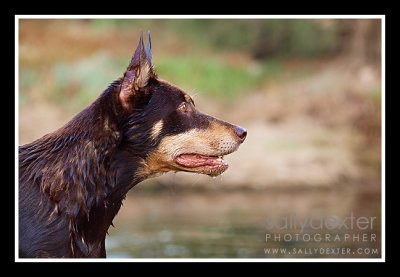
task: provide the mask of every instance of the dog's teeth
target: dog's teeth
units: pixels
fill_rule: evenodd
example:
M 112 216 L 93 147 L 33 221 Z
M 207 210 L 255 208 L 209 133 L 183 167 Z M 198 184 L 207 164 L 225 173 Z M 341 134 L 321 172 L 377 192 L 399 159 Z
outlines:
M 225 165 L 228 165 L 226 161 L 224 159 L 223 161 L 223 156 L 219 156 L 216 160 L 221 163 Z

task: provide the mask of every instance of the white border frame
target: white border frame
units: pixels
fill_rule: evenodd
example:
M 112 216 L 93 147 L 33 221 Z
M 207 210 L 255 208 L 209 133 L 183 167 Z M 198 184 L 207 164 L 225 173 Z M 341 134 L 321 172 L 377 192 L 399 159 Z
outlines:
M 15 261 L 18 262 L 121 262 L 386 262 L 386 247 L 385 203 L 386 199 L 385 180 L 385 88 L 385 15 L 15 15 L 15 124 L 15 206 Z M 123 258 L 97 259 L 61 259 L 57 258 L 35 259 L 32 258 L 22 259 L 18 257 L 18 180 L 18 161 L 19 127 L 19 23 L 19 19 L 381 19 L 381 111 L 382 115 L 381 132 L 381 235 L 381 258 Z

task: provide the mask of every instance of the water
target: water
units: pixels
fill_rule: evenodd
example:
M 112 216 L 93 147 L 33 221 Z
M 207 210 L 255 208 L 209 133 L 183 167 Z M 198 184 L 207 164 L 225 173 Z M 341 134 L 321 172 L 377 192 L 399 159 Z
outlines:
M 216 190 L 192 191 L 180 191 L 176 189 L 173 194 L 166 191 L 148 191 L 135 188 L 128 196 L 120 212 L 114 222 L 115 228 L 111 228 L 106 243 L 108 258 L 297 258 L 301 257 L 344 258 L 381 257 L 380 240 L 380 195 L 378 191 L 368 191 L 357 189 L 322 189 L 253 191 L 249 190 L 231 191 Z

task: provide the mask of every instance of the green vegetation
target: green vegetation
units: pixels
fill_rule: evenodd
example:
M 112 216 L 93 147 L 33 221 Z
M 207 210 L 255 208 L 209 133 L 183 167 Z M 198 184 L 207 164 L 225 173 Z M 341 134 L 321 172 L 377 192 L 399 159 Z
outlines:
M 77 111 L 91 103 L 107 86 L 111 82 L 121 76 L 127 64 L 125 59 L 114 58 L 104 53 L 98 53 L 80 61 L 68 63 L 57 63 L 43 71 L 37 71 L 27 68 L 21 69 L 21 77 L 20 82 L 21 90 L 20 105 L 25 103 L 30 91 L 37 90 L 45 97 L 66 107 Z M 281 61 L 273 61 L 263 64 L 257 64 L 247 67 L 231 65 L 223 59 L 205 59 L 201 57 L 182 57 L 164 56 L 156 60 L 156 69 L 159 76 L 172 82 L 194 94 L 199 93 L 224 99 L 233 99 L 241 93 L 254 89 L 271 79 L 279 77 L 282 73 Z
M 134 49 L 139 30 L 151 30 L 155 48 L 155 63 L 159 76 L 166 79 L 191 92 L 231 101 L 241 94 L 259 90 L 273 82 L 284 82 L 308 76 L 315 68 L 310 65 L 319 58 L 336 53 L 343 43 L 342 36 L 343 26 L 351 26 L 351 20 L 344 24 L 340 21 L 319 20 L 247 19 L 238 20 L 226 19 L 157 19 L 97 19 L 93 20 L 53 20 L 25 21 L 20 36 L 24 44 L 20 51 L 20 105 L 29 102 L 31 98 L 54 101 L 76 112 L 87 105 L 106 88 L 109 83 L 121 76 L 129 60 L 131 53 L 126 49 Z M 294 60 L 300 61 L 301 66 L 286 66 Z M 57 35 L 60 28 L 64 30 L 64 36 Z M 40 44 L 34 38 L 40 38 Z M 38 35 L 32 36 L 35 31 Z
M 323 24 L 318 20 L 310 20 L 294 19 L 290 20 L 282 19 L 259 19 L 255 20 L 251 19 L 193 19 L 145 20 L 131 20 L 121 19 L 107 20 L 99 19 L 91 21 L 91 25 L 96 28 L 105 29 L 133 29 L 139 26 L 143 30 L 150 30 L 167 34 L 178 33 L 185 44 L 188 40 L 196 47 L 225 50 L 245 51 L 256 57 L 265 58 L 270 58 L 271 56 L 292 57 L 316 57 L 329 54 L 337 50 L 340 40 L 341 31 L 340 26 L 333 24 Z
M 233 98 L 239 94 L 251 89 L 253 89 L 265 82 L 271 77 L 279 74 L 280 67 L 279 63 L 273 63 L 263 66 L 257 64 L 252 67 L 243 67 L 230 65 L 225 61 L 221 59 L 211 59 L 207 60 L 200 57 L 182 57 L 167 57 L 157 61 L 157 71 L 160 76 L 169 80 L 189 90 L 213 96 L 224 98 Z
M 122 75 L 121 71 L 126 65 L 104 53 L 100 53 L 91 56 L 79 62 L 65 63 L 57 63 L 43 71 L 41 70 L 38 72 L 29 68 L 25 68 L 21 69 L 21 75 L 20 82 L 21 90 L 20 104 L 24 104 L 25 100 L 29 95 L 29 91 L 39 91 L 42 96 L 50 100 L 76 111 L 81 109 L 90 103 L 115 79 Z

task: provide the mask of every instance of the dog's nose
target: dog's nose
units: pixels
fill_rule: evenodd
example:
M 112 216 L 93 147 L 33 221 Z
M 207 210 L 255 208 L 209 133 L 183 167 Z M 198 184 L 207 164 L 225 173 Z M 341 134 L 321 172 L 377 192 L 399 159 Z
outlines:
M 234 128 L 236 134 L 240 139 L 241 144 L 245 139 L 247 135 L 247 130 L 245 128 L 237 126 L 237 127 Z

